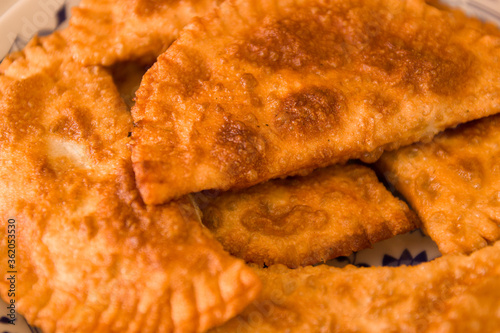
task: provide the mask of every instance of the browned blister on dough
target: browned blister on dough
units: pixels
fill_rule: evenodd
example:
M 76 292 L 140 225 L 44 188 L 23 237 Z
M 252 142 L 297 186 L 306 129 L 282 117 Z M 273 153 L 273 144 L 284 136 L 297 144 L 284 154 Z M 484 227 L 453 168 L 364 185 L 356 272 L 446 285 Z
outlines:
M 213 233 L 227 251 L 250 262 L 267 265 L 282 264 L 292 267 L 314 264 L 340 256 L 345 256 L 368 247 L 377 242 L 414 229 L 419 223 L 415 215 L 405 203 L 395 198 L 378 180 L 374 172 L 367 167 L 354 164 L 342 166 L 335 166 L 317 170 L 307 176 L 273 180 L 242 191 L 222 193 L 216 197 L 208 193 L 199 193 L 195 195 L 203 214 L 203 222 Z
M 162 206 L 149 207 L 144 204 L 136 188 L 127 145 L 133 122 L 108 72 L 101 67 L 83 67 L 71 60 L 64 37 L 57 33 L 48 37 L 34 39 L 25 50 L 6 59 L 0 66 L 0 220 L 16 220 L 16 308 L 31 324 L 39 327 L 45 332 L 200 332 L 222 323 L 242 310 L 260 291 L 260 283 L 254 273 L 240 260 L 231 257 L 200 223 L 192 203 L 185 197 Z M 8 249 L 6 228 L 0 228 L 0 260 L 7 264 Z M 0 292 L 3 299 L 8 299 L 9 284 L 2 268 Z
M 425 144 L 415 144 L 383 155 L 378 163 L 378 167 L 399 192 L 403 194 L 418 213 L 428 234 L 437 244 L 442 253 L 464 252 L 469 253 L 500 239 L 500 116 L 494 116 L 465 124 L 436 136 L 432 142 Z
M 365 333 L 394 332 L 494 332 L 498 330 L 500 301 L 500 241 L 493 246 L 482 249 L 469 256 L 461 255 L 450 255 L 412 267 L 378 267 L 360 268 L 349 266 L 341 269 L 323 265 L 293 269 L 278 265 L 263 269 L 255 268 L 263 283 L 263 290 L 260 296 L 238 316 L 222 326 L 210 331 L 219 333 L 228 332 L 259 332 L 263 333 L 288 332 L 361 332 Z
M 121 61 L 137 61 L 148 64 L 152 62 L 177 38 L 180 31 L 194 16 L 203 15 L 209 12 L 224 0 L 82 0 L 78 7 L 73 9 L 70 21 L 69 36 L 70 42 L 75 59 L 86 65 L 94 65 L 99 64 L 109 66 Z
M 222 4 L 213 14 L 194 20 L 144 77 L 137 95 L 137 103 L 132 112 L 136 126 L 133 131 L 132 158 L 139 188 L 146 203 L 158 204 L 187 193 L 210 189 L 240 189 L 274 178 L 297 174 L 354 158 L 373 161 L 385 150 L 430 138 L 443 129 L 500 111 L 500 39 L 498 31 L 458 12 L 443 11 L 425 4 L 424 0 L 314 1 L 233 0 Z

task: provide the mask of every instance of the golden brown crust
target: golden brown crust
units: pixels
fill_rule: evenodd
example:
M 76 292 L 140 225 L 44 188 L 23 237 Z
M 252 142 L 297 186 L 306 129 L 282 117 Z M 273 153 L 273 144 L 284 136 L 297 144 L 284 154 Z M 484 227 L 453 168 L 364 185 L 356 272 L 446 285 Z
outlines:
M 500 239 L 500 161 L 498 157 L 500 153 L 500 116 L 493 116 L 478 121 L 465 124 L 456 129 L 447 131 L 434 138 L 433 142 L 426 144 L 416 144 L 383 155 L 377 165 L 390 182 L 404 195 L 420 216 L 427 232 L 436 243 L 442 253 L 464 252 L 469 253 Z
M 152 63 L 177 37 L 179 32 L 194 16 L 206 14 L 224 0 L 83 0 L 78 7 L 74 8 L 70 21 L 69 36 L 74 58 L 85 65 L 94 65 L 99 64 L 108 66 L 120 61 L 136 60 L 146 63 Z
M 214 234 L 228 252 L 247 261 L 263 265 L 282 264 L 292 267 L 314 264 L 366 248 L 377 242 L 408 231 L 415 229 L 418 223 L 416 216 L 405 203 L 397 199 L 380 183 L 372 170 L 363 166 L 353 164 L 320 169 L 305 177 L 296 177 L 270 181 L 239 192 L 227 192 L 215 197 L 209 194 L 197 193 L 196 199 L 203 213 L 203 222 Z
M 262 295 L 241 314 L 222 326 L 210 331 L 211 332 L 354 332 L 497 332 L 500 319 L 500 288 L 500 242 L 493 246 L 480 250 L 469 257 L 462 255 L 450 255 L 417 266 L 391 268 L 385 267 L 356 268 L 351 266 L 341 269 L 324 265 L 291 269 L 279 265 L 256 270 L 263 283 Z
M 247 187 L 272 178 L 295 174 L 354 158 L 374 160 L 386 149 L 391 149 L 423 139 L 427 140 L 439 131 L 457 124 L 500 111 L 499 56 L 500 37 L 492 35 L 479 21 L 453 13 L 439 11 L 420 0 L 358 1 L 310 1 L 236 0 L 222 4 L 215 14 L 196 20 L 186 28 L 174 45 L 165 52 L 145 76 L 138 92 L 133 117 L 137 126 L 133 132 L 132 157 L 140 191 L 146 203 L 161 203 L 186 193 L 209 189 L 234 189 Z
M 132 123 L 131 118 L 114 85 L 110 73 L 99 67 L 83 67 L 69 60 L 64 39 L 55 34 L 46 38 L 34 40 L 24 51 L 13 56 L 1 65 L 0 86 L 0 220 L 14 218 L 17 224 L 16 263 L 18 270 L 15 298 L 17 309 L 32 324 L 40 327 L 46 332 L 140 332 L 203 331 L 232 317 L 258 295 L 260 283 L 254 274 L 242 261 L 229 256 L 200 223 L 196 216 L 193 205 L 185 198 L 163 206 L 151 207 L 144 205 L 136 188 L 127 145 Z M 7 264 L 7 241 L 6 228 L 0 228 L 0 260 Z M 2 298 L 7 299 L 8 282 L 3 269 L 0 290 Z

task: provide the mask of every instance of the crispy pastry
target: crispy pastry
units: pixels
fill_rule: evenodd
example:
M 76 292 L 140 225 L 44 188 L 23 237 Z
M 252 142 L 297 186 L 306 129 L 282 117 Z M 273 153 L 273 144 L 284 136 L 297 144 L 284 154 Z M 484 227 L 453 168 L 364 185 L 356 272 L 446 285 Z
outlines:
M 449 130 L 438 136 L 431 143 L 413 145 L 383 155 L 377 165 L 391 183 L 404 195 L 420 216 L 427 232 L 436 243 L 442 253 L 464 252 L 468 253 L 492 243 L 500 238 L 500 116 L 494 116 L 465 124 L 454 130 Z
M 84 0 L 73 10 L 70 22 L 70 40 L 75 59 L 86 65 L 92 65 L 99 64 L 108 66 L 120 61 L 138 60 L 147 63 L 153 62 L 177 37 L 181 29 L 195 16 L 207 13 L 224 0 Z
M 308 176 L 273 180 L 236 193 L 227 192 L 215 197 L 201 193 L 196 194 L 197 201 L 203 213 L 203 222 L 214 234 L 228 252 L 249 262 L 268 265 L 280 263 L 293 268 L 302 265 L 314 264 L 369 247 L 374 243 L 411 230 L 415 229 L 418 222 L 416 216 L 405 203 L 395 198 L 378 180 L 374 172 L 367 167 L 354 164 L 343 166 L 336 166 L 317 170 Z
M 468 257 L 464 255 L 448 255 L 430 262 L 410 267 L 381 267 L 359 268 L 351 266 L 341 269 L 324 265 L 291 269 L 281 265 L 256 270 L 263 283 L 263 290 L 259 298 L 242 313 L 221 327 L 209 332 L 340 332 L 498 332 L 500 317 L 500 241 L 493 246 L 482 249 Z
M 500 37 L 489 34 L 480 22 L 452 12 L 443 12 L 419 0 L 321 1 L 233 0 L 224 3 L 211 15 L 193 22 L 145 75 L 137 94 L 137 103 L 132 112 L 136 126 L 133 132 L 132 158 L 139 188 L 146 203 L 158 204 L 187 193 L 210 189 L 226 190 L 244 188 L 272 178 L 305 173 L 313 169 L 355 158 L 373 162 L 383 151 L 421 140 L 428 140 L 440 130 L 500 111 Z
M 100 67 L 82 67 L 69 60 L 64 40 L 59 34 L 32 41 L 25 51 L 6 60 L 0 67 L 0 220 L 16 220 L 16 309 L 32 323 L 46 332 L 199 332 L 222 323 L 242 310 L 259 293 L 260 283 L 253 272 L 240 260 L 231 257 L 200 223 L 196 216 L 193 205 L 186 198 L 158 207 L 145 207 L 135 186 L 127 143 L 132 124 L 131 118 L 114 85 L 111 76 Z M 0 229 L 0 261 L 7 264 L 7 227 Z M 0 289 L 2 298 L 8 299 L 9 275 L 3 268 Z

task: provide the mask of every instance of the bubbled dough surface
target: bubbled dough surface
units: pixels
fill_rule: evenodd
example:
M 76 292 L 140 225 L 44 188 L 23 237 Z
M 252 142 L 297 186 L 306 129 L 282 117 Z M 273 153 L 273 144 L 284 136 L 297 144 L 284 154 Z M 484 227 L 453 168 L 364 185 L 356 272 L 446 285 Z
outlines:
M 247 187 L 272 178 L 305 173 L 312 169 L 356 158 L 373 161 L 386 149 L 391 149 L 420 140 L 427 140 L 439 131 L 462 122 L 500 111 L 499 52 L 500 38 L 479 22 L 456 12 L 443 12 L 420 1 L 333 1 L 326 4 L 319 2 L 261 1 L 238 1 L 222 4 L 216 13 L 201 19 L 195 19 L 145 76 L 137 95 L 137 103 L 132 112 L 136 126 L 133 131 L 132 158 L 139 188 L 147 203 L 160 203 L 187 193 L 208 189 L 235 189 Z
M 33 325 L 40 327 L 45 332 L 170 332 L 174 330 L 200 332 L 223 322 L 237 313 L 258 294 L 260 283 L 253 272 L 241 261 L 231 257 L 198 221 L 192 203 L 185 198 L 157 207 L 149 207 L 144 204 L 136 188 L 127 145 L 133 121 L 108 72 L 101 67 L 83 67 L 70 60 L 64 36 L 56 33 L 51 36 L 33 40 L 24 51 L 8 57 L 0 66 L 0 219 L 15 218 L 17 223 L 17 263 L 16 308 Z M 3 227 L 0 231 L 0 259 L 7 263 L 7 237 Z M 8 281 L 2 278 L 0 285 L 1 298 L 7 299 Z
M 405 197 L 419 214 L 425 228 L 442 253 L 464 252 L 469 253 L 494 242 L 500 238 L 500 117 L 494 116 L 465 124 L 453 130 L 446 131 L 427 144 L 417 144 L 383 155 L 378 164 L 386 176 Z
M 344 332 L 488 332 L 497 330 L 500 319 L 500 291 L 497 287 L 500 282 L 500 241 L 493 246 L 482 249 L 469 256 L 461 255 L 449 255 L 413 267 L 379 267 L 359 268 L 351 266 L 341 269 L 324 265 L 291 269 L 278 265 L 256 270 L 263 283 L 263 291 L 258 299 L 246 308 L 244 312 L 224 325 L 210 332 Z
M 343 166 L 336 166 L 317 170 L 307 176 L 273 180 L 242 191 L 223 193 L 214 198 L 202 193 L 196 195 L 199 206 L 203 212 L 203 223 L 211 230 L 227 251 L 250 262 L 269 265 L 278 263 L 293 267 L 314 264 L 340 256 L 345 256 L 368 247 L 377 242 L 414 229 L 420 222 L 405 203 L 395 198 L 378 180 L 374 172 L 367 167 L 351 164 Z
M 82 0 L 78 7 L 74 8 L 70 20 L 69 39 L 75 59 L 85 65 L 94 65 L 98 64 L 108 66 L 120 62 L 133 60 L 147 64 L 154 62 L 159 55 L 177 38 L 180 31 L 195 16 L 203 16 L 224 0 Z

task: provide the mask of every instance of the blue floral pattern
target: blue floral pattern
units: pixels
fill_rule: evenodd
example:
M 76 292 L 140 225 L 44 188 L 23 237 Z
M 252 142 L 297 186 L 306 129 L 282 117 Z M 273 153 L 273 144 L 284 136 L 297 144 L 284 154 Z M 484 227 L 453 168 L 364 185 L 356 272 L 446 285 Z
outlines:
M 428 261 L 426 250 L 421 252 L 416 256 L 414 258 L 406 248 L 398 259 L 397 259 L 389 255 L 384 255 L 382 265 L 385 266 L 390 266 L 394 267 L 403 265 L 410 266 L 416 265 Z
M 373 248 L 360 251 L 347 256 L 339 257 L 329 261 L 325 264 L 336 267 L 343 267 L 347 265 L 353 265 L 358 267 L 414 265 L 431 260 L 441 255 L 435 243 L 419 229 L 406 234 L 400 235 L 384 241 L 374 244 Z M 416 253 L 415 257 L 412 256 L 412 253 Z
M 51 29 L 43 29 L 38 31 L 38 36 L 44 36 L 48 35 L 59 28 L 60 26 L 66 22 L 67 18 L 67 6 L 65 2 L 55 14 L 54 16 L 56 19 L 56 23 L 55 28 Z M 15 39 L 10 48 L 9 53 L 21 50 L 26 46 L 30 39 L 25 39 L 18 35 Z
M 370 265 L 366 263 L 357 261 L 357 253 L 354 253 L 350 256 L 342 256 L 335 259 L 334 259 L 339 265 L 337 266 L 353 265 L 359 267 L 370 267 Z M 336 266 L 338 265 L 333 265 Z
M 65 2 L 57 12 L 55 16 L 56 18 L 56 28 L 54 29 L 44 29 L 39 31 L 38 35 L 41 36 L 45 36 L 51 34 L 53 31 L 58 29 L 62 24 L 66 22 L 67 18 L 67 13 L 66 15 L 67 7 L 66 9 L 66 4 Z

